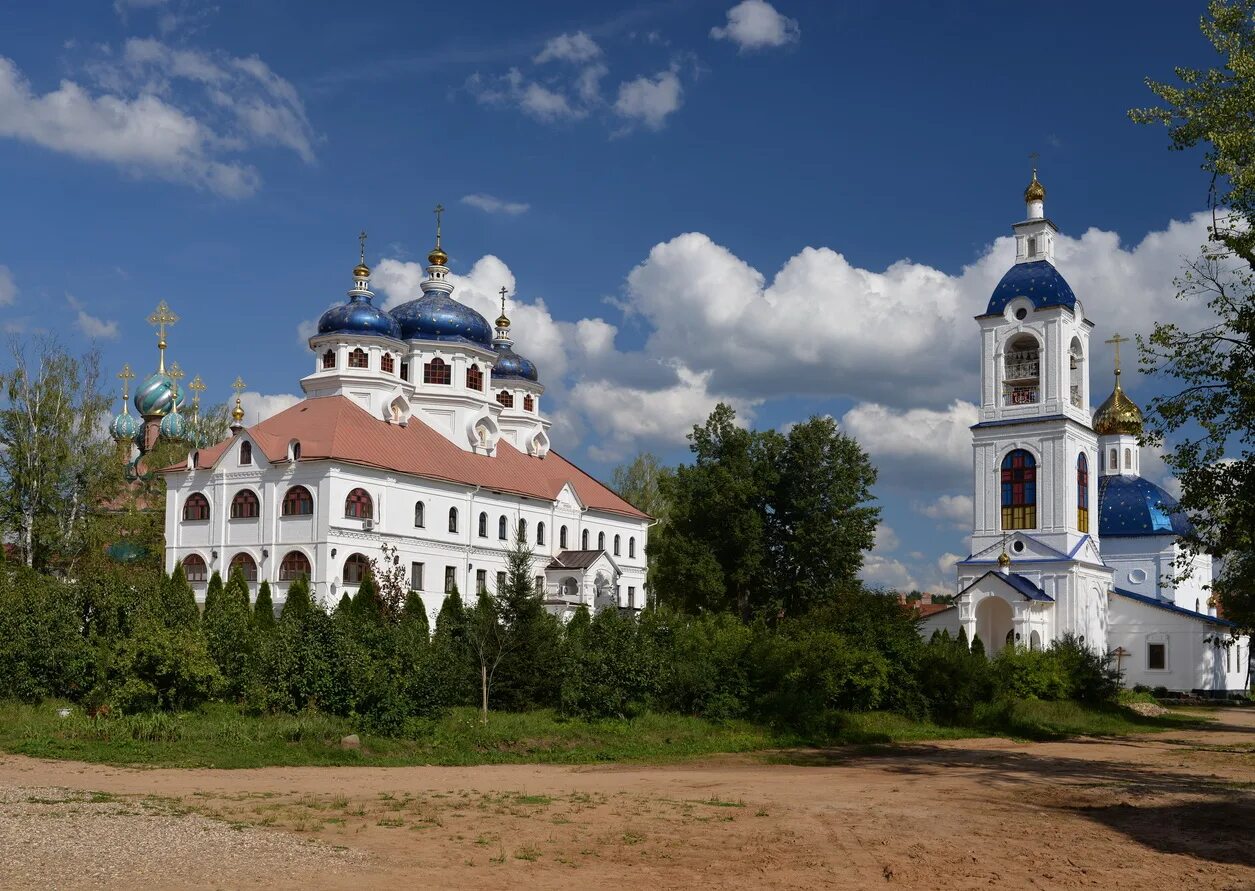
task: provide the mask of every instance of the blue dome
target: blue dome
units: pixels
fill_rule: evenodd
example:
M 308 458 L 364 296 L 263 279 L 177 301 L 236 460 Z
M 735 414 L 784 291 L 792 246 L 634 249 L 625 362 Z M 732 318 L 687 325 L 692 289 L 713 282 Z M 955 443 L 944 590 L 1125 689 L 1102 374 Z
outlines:
M 138 412 L 144 417 L 162 416 L 168 414 L 174 406 L 183 407 L 185 395 L 173 378 L 163 372 L 155 372 L 143 380 L 137 389 L 133 401 Z
M 443 292 L 431 291 L 420 298 L 403 304 L 393 309 L 392 314 L 399 324 L 401 339 L 409 340 L 461 341 L 487 347 L 491 345 L 492 331 L 486 319 L 476 311 L 454 300 Z
M 396 338 L 400 337 L 400 329 L 395 319 L 387 312 L 373 305 L 369 298 L 354 296 L 347 303 L 335 306 L 325 312 L 318 322 L 317 334 L 343 333 L 382 336 Z
M 491 374 L 493 379 L 505 378 L 522 379 L 532 381 L 538 381 L 538 372 L 534 363 L 527 359 L 516 354 L 509 346 L 501 345 L 493 345 L 498 354 Z
M 994 290 L 987 308 L 987 314 L 1001 314 L 1011 300 L 1018 296 L 1023 296 L 1031 300 L 1035 308 L 1039 309 L 1051 306 L 1063 306 L 1075 310 L 1076 298 L 1071 288 L 1051 262 L 1044 260 L 1030 262 L 1015 264 L 1008 270 Z
M 123 443 L 132 440 L 139 430 L 140 426 L 135 417 L 127 412 L 116 415 L 110 426 L 110 435 L 116 442 Z
M 1132 475 L 1111 475 L 1100 477 L 1098 483 L 1099 507 L 1099 534 L 1101 538 L 1161 535 L 1190 536 L 1194 530 L 1187 517 L 1180 509 L 1175 499 L 1160 487 L 1140 477 Z

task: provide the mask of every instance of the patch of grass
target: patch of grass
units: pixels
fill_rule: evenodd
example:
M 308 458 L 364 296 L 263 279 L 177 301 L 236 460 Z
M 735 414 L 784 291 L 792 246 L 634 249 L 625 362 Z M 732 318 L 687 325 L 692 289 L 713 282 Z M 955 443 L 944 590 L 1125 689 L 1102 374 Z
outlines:
M 1199 716 L 1171 712 L 1159 717 L 1142 716 L 1118 706 L 1095 707 L 1073 702 L 1054 702 L 1034 700 L 1021 700 L 989 704 L 977 709 L 975 724 L 987 733 L 1031 740 L 1049 740 L 1077 736 L 1118 736 L 1139 733 L 1185 729 L 1203 726 L 1209 721 Z
M 534 862 L 540 858 L 541 854 L 540 850 L 533 847 L 526 846 L 517 850 L 514 854 L 514 858 L 520 860 L 530 862 Z

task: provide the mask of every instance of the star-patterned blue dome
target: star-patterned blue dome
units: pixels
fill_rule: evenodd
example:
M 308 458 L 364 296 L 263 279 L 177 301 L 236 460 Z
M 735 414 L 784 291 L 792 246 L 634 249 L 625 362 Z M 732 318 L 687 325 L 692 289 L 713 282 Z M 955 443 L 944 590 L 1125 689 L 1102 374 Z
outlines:
M 409 340 L 461 341 L 487 347 L 492 343 L 492 331 L 486 319 L 476 311 L 454 300 L 446 294 L 438 291 L 430 291 L 420 298 L 393 308 L 392 315 L 399 323 L 401 339 Z
M 1001 314 L 1009 302 L 1018 296 L 1027 297 L 1039 309 L 1051 306 L 1063 306 L 1075 310 L 1076 298 L 1070 286 L 1050 261 L 1043 260 L 1013 264 L 995 288 L 987 308 L 987 314 Z
M 1098 483 L 1099 507 L 1099 534 L 1101 538 L 1164 535 L 1187 536 L 1193 534 L 1193 527 L 1175 499 L 1160 487 L 1140 477 L 1132 475 L 1110 475 L 1100 477 Z
M 346 303 L 335 306 L 325 312 L 318 322 L 318 334 L 342 333 L 380 336 L 400 338 L 400 328 L 396 320 L 387 312 L 373 305 L 369 297 L 355 295 Z
M 516 379 L 522 379 L 534 382 L 538 380 L 538 371 L 536 366 L 532 361 L 521 356 L 514 352 L 510 346 L 502 344 L 495 344 L 494 348 L 498 354 L 492 372 L 492 378 L 497 379 L 509 378 Z

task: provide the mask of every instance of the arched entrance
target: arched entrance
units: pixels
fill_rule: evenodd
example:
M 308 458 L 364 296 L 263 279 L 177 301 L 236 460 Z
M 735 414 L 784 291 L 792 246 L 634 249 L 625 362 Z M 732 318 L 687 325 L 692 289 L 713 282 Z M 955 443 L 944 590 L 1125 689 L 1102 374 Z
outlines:
M 997 596 L 987 596 L 976 607 L 976 632 L 980 637 L 988 654 L 992 655 L 1002 649 L 1013 633 L 1012 608 L 1008 602 Z

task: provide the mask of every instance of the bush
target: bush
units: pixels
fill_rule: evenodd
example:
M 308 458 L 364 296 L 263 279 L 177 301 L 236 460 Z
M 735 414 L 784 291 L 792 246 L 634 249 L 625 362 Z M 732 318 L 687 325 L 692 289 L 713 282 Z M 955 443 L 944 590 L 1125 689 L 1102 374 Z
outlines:
M 992 662 L 999 696 L 1015 698 L 1031 698 L 1052 701 L 1072 699 L 1091 704 L 1113 701 L 1119 690 L 1119 678 L 1108 665 L 1109 659 L 1093 652 L 1073 638 L 1069 637 L 1053 643 L 1046 650 L 1032 651 L 1016 646 L 1005 647 Z
M 715 721 L 725 721 L 743 716 L 750 705 L 750 677 L 747 669 L 749 651 L 754 639 L 754 631 L 729 614 L 710 614 L 688 617 L 665 610 L 648 612 L 642 619 L 642 630 L 656 650 L 660 674 L 656 706 L 661 710 L 701 716 Z
M 972 648 L 968 649 L 961 640 L 946 640 L 936 637 L 922 649 L 918 669 L 917 682 L 926 700 L 931 718 L 943 724 L 957 724 L 970 720 L 978 703 L 988 700 L 993 690 L 993 679 L 979 637 L 975 637 Z
M 94 670 L 92 649 L 82 634 L 83 622 L 74 590 L 50 578 L 25 569 L 2 566 L 0 570 L 0 697 L 10 697 L 32 702 L 51 697 L 78 698 L 93 685 Z
M 110 648 L 106 655 L 104 676 L 92 699 L 98 704 L 106 704 L 126 714 L 163 710 L 177 710 L 195 707 L 212 695 L 221 682 L 221 677 L 199 630 L 182 628 L 171 629 L 156 620 L 146 619 L 137 626 L 133 633 Z

